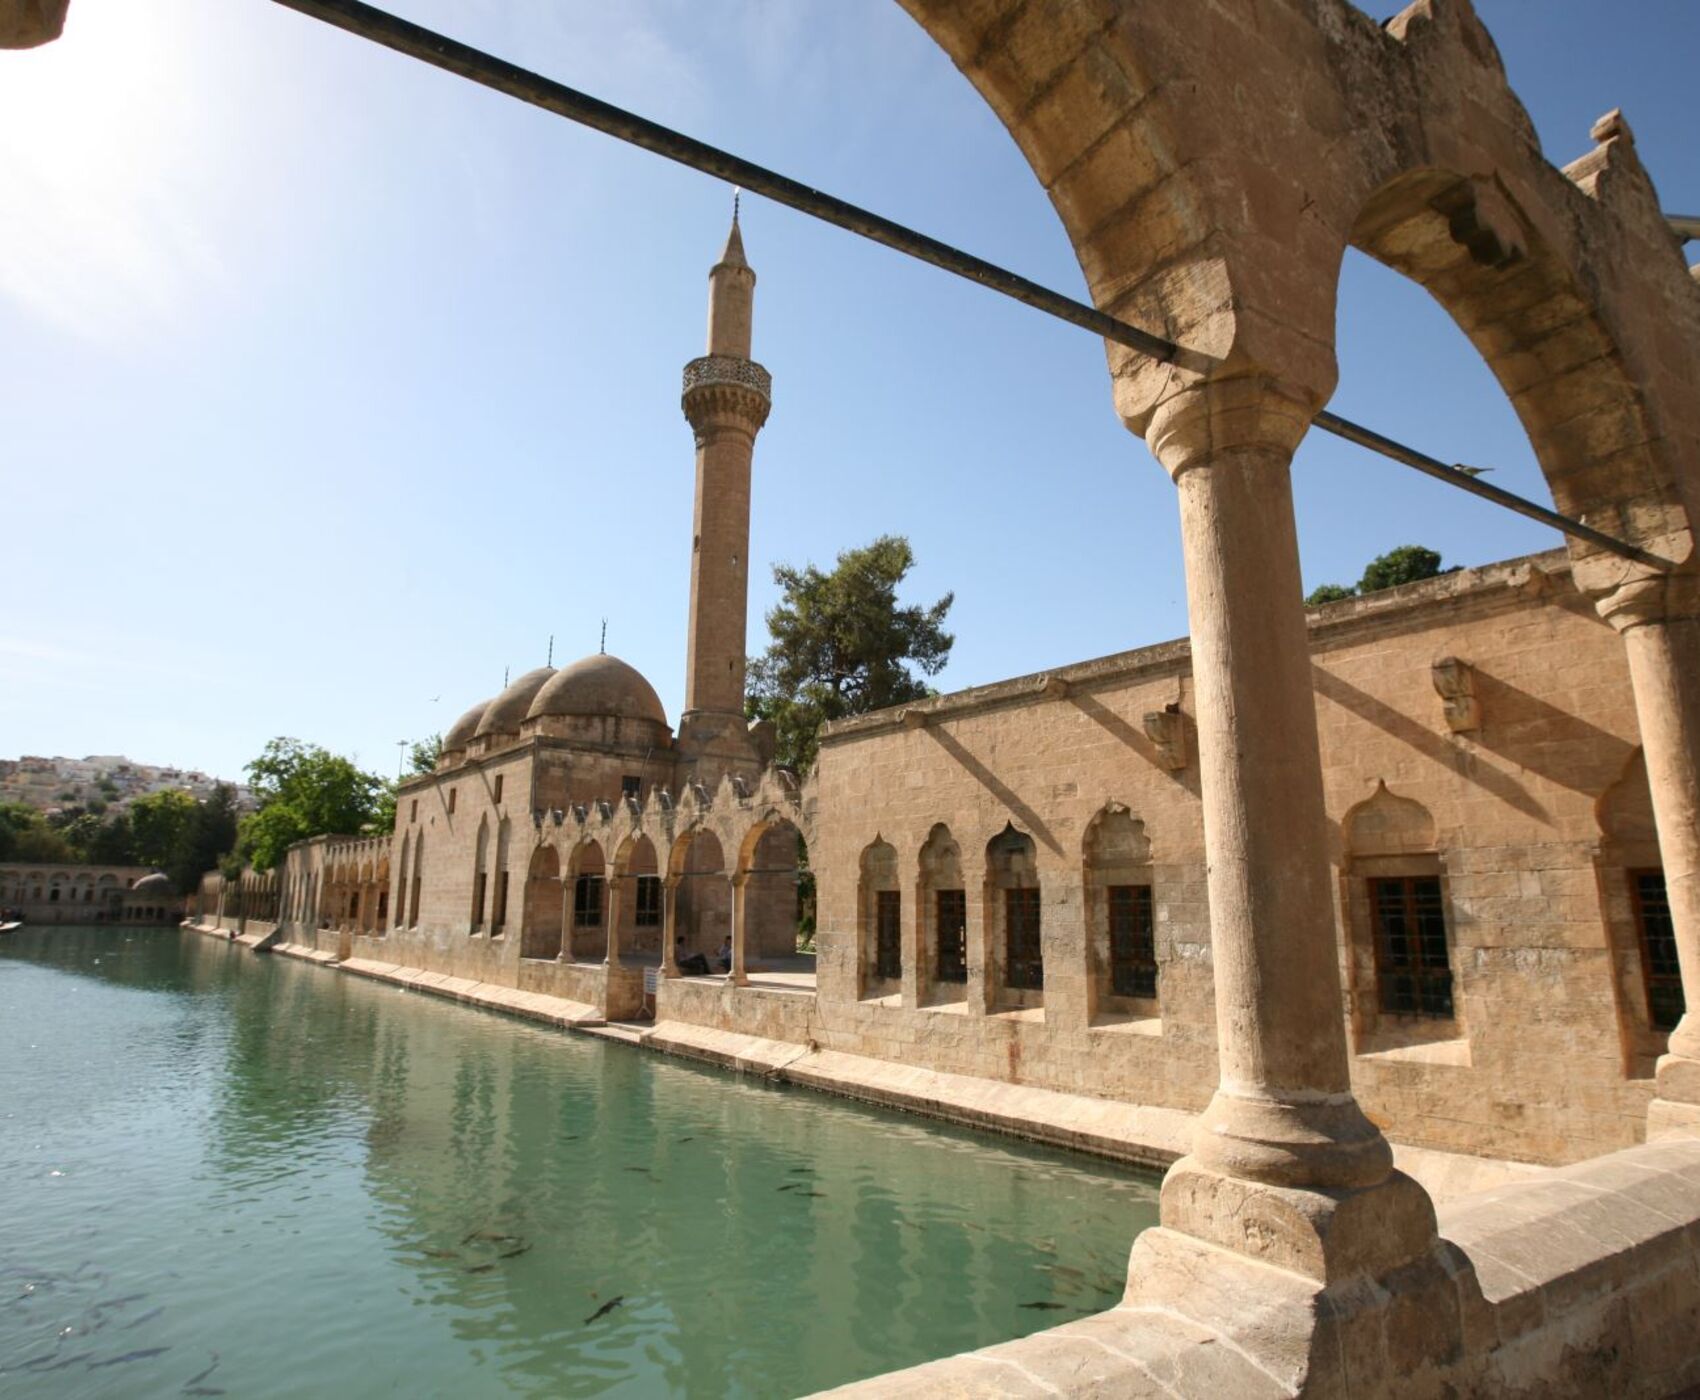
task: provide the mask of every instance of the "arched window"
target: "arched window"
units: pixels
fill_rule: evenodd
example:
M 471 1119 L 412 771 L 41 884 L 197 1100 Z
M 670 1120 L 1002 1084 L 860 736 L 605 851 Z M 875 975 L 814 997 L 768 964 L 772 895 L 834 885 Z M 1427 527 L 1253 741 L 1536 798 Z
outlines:
M 1094 1009 L 1115 1013 L 1150 1013 L 1158 995 L 1154 895 L 1150 847 L 1143 824 L 1117 803 L 1109 805 L 1094 818 L 1083 841 L 1083 869 L 1088 939 L 1087 945 Z
M 492 938 L 504 935 L 508 902 L 509 882 L 509 820 L 504 816 L 498 823 L 496 843 L 496 883 L 492 898 L 490 930 Z
M 713 832 L 698 828 L 681 834 L 669 853 L 669 874 L 679 880 L 675 918 L 675 955 L 682 976 L 709 974 L 721 970 L 714 964 L 720 949 L 729 942 L 731 934 L 731 891 L 723 845 Z
M 605 859 L 600 845 L 589 840 L 574 849 L 570 864 L 572 907 L 571 929 L 569 945 L 561 950 L 577 961 L 602 962 L 607 956 L 605 881 Z
M 966 992 L 968 952 L 967 947 L 968 916 L 967 893 L 959 847 L 946 824 L 934 825 L 918 856 L 919 878 L 915 913 L 919 930 L 921 1000 L 952 1002 L 964 999 Z
M 1042 1006 L 1044 981 L 1042 927 L 1042 894 L 1033 839 L 1009 825 L 987 844 L 984 914 L 987 927 L 986 947 L 993 964 L 996 1001 L 1006 1007 Z
M 902 910 L 897 853 L 890 844 L 877 837 L 861 853 L 858 901 L 864 996 L 881 997 L 899 993 L 903 967 Z
M 1393 794 L 1380 782 L 1374 795 L 1350 810 L 1343 821 L 1347 916 L 1350 924 L 1356 986 L 1373 988 L 1373 996 L 1354 996 L 1354 1015 L 1361 1037 L 1369 1046 L 1458 1034 L 1447 893 L 1431 814 L 1418 802 Z
M 489 832 L 487 816 L 481 818 L 475 841 L 474 870 L 472 886 L 472 899 L 469 923 L 469 932 L 475 934 L 483 930 L 485 920 L 488 878 L 487 871 Z
M 419 927 L 421 912 L 422 871 L 423 859 L 423 831 L 416 835 L 414 843 L 409 915 L 408 923 L 412 927 Z

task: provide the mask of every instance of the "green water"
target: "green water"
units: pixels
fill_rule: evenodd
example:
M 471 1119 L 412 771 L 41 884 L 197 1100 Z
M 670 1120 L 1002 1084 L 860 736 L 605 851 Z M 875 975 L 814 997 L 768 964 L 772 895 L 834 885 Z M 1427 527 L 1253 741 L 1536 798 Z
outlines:
M 172 931 L 57 929 L 0 938 L 0 1393 L 9 1397 L 630 1395 L 788 1396 L 1020 1335 L 1114 1303 L 1134 1234 L 1156 1218 L 1153 1181 L 1088 1161 L 672 1061 Z

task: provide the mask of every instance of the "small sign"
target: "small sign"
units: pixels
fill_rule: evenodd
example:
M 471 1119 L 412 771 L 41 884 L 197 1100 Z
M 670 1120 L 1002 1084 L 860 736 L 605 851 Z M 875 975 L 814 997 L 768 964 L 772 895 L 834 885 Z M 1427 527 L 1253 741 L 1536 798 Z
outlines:
M 659 980 L 659 968 L 651 966 L 646 966 L 643 971 L 643 990 L 645 995 L 652 996 L 657 992 Z

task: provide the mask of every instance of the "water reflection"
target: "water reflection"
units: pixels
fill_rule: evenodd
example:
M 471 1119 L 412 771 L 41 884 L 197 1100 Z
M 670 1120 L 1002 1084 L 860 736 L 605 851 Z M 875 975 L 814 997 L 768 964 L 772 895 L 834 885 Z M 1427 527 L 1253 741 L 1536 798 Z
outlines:
M 1134 1233 L 1155 1218 L 1149 1178 L 584 1039 L 173 932 L 57 931 L 27 935 L 0 950 L 0 1079 L 8 1121 L 0 1167 L 19 1188 L 0 1200 L 0 1265 L 67 1279 L 87 1260 L 83 1308 L 133 1292 L 147 1295 L 107 1310 L 158 1308 L 113 1355 L 162 1349 L 99 1370 L 100 1348 L 55 1375 L 55 1394 L 115 1395 L 186 1383 L 218 1351 L 218 1370 L 197 1385 L 243 1394 L 349 1393 L 350 1378 L 421 1394 L 793 1394 L 1021 1334 L 1113 1303 Z M 67 1359 L 55 1336 L 75 1307 L 46 1306 L 40 1289 L 0 1315 L 0 1381 L 39 1354 Z

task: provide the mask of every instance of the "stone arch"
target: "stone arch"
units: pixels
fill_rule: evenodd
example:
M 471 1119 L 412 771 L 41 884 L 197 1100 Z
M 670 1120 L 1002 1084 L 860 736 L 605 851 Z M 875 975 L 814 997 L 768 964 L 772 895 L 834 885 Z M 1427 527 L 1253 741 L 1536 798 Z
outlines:
M 356 929 L 364 933 L 370 933 L 375 925 L 376 919 L 375 869 L 371 860 L 360 863 L 354 906 Z
M 986 845 L 982 909 L 989 999 L 993 1005 L 1013 1009 L 1042 1006 L 1044 989 L 1042 891 L 1034 839 L 1008 822 Z
M 1154 1010 L 1159 996 L 1155 896 L 1151 846 L 1144 823 L 1122 804 L 1110 802 L 1093 817 L 1081 841 L 1088 983 L 1091 1013 L 1150 1015 Z
M 658 854 L 653 841 L 642 830 L 632 830 L 620 843 L 615 852 L 611 875 L 618 884 L 618 896 L 611 905 L 611 918 L 617 912 L 618 924 L 614 931 L 616 945 L 622 956 L 630 954 L 644 961 L 656 962 L 660 959 L 663 915 L 662 884 Z
M 861 851 L 858 864 L 857 909 L 858 950 L 862 995 L 871 999 L 900 995 L 904 955 L 899 857 L 894 847 L 877 834 Z
M 1375 793 L 1349 809 L 1341 824 L 1344 846 L 1348 860 L 1431 852 L 1435 851 L 1436 829 L 1432 815 L 1420 802 L 1393 794 L 1382 780 L 1378 780 Z
M 799 936 L 809 895 L 802 873 L 808 869 L 806 839 L 795 812 L 782 807 L 767 807 L 745 833 L 740 843 L 736 877 L 742 881 L 744 956 L 771 964 L 799 957 Z
M 731 937 L 732 903 L 728 869 L 723 845 L 717 834 L 705 825 L 695 824 L 676 835 L 668 854 L 667 879 L 676 883 L 675 954 L 682 972 L 713 970 L 714 956 Z M 701 958 L 700 964 L 690 960 Z
M 565 893 L 570 903 L 568 936 L 560 951 L 573 961 L 603 962 L 607 955 L 607 863 L 602 846 L 595 838 L 580 839 L 569 852 Z
M 948 825 L 942 822 L 934 824 L 918 853 L 915 908 L 918 996 L 924 1002 L 959 1002 L 966 998 L 970 913 L 968 905 L 969 890 L 964 871 L 961 850 Z
M 553 845 L 543 844 L 534 849 L 528 864 L 522 908 L 521 957 L 525 959 L 555 959 L 562 951 L 564 901 L 559 854 Z

